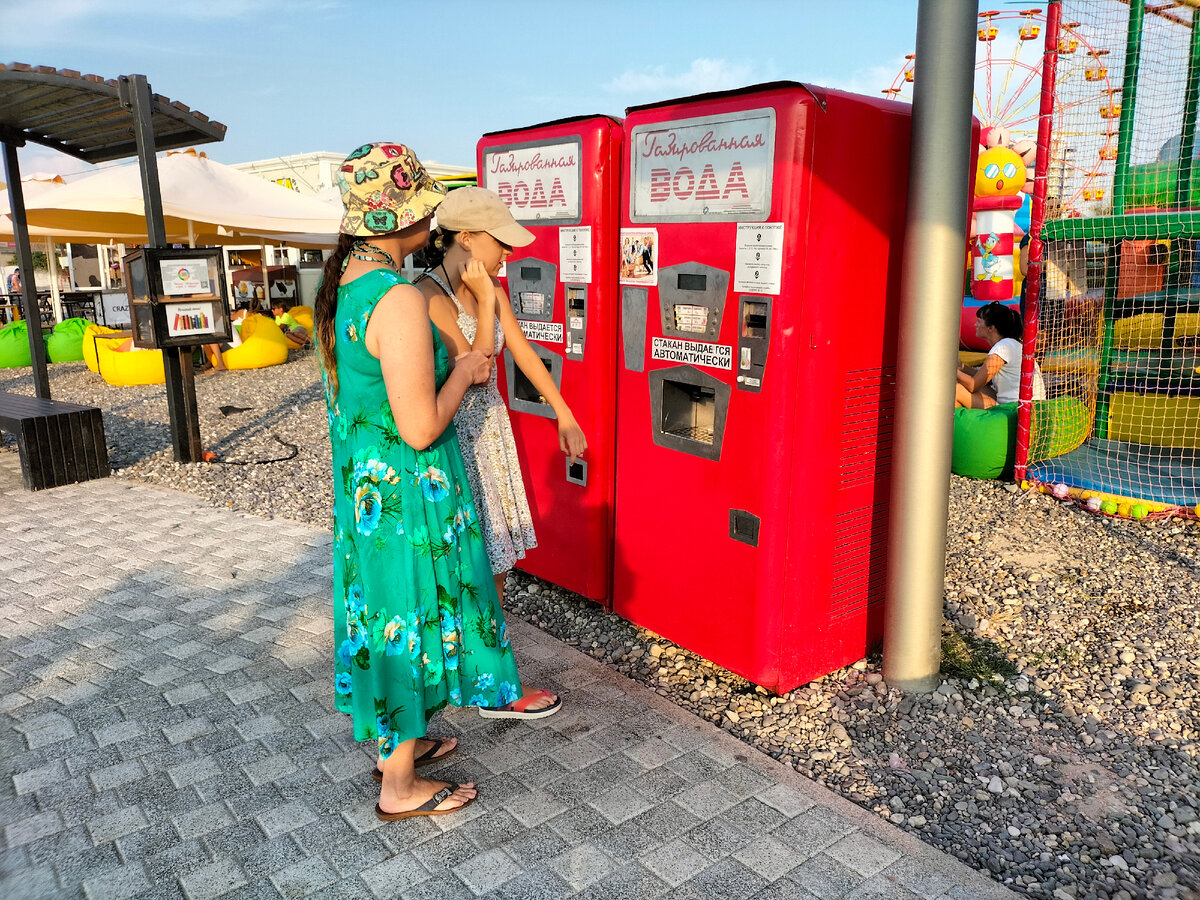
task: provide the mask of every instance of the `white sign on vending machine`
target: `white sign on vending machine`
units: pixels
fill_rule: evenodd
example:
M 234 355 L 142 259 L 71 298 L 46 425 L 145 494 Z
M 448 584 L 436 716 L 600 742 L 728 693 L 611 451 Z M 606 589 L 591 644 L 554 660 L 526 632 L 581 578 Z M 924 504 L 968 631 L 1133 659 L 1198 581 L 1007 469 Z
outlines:
M 559 228 L 560 259 L 559 278 L 560 282 L 588 283 L 592 282 L 591 263 L 592 255 L 591 226 Z
M 739 223 L 737 227 L 733 287 L 735 291 L 777 295 L 781 293 L 782 279 L 784 223 Z
M 484 153 L 483 186 L 499 195 L 518 221 L 526 223 L 540 223 L 559 220 L 578 221 L 581 215 L 580 194 L 581 171 L 580 162 L 580 146 L 578 142 L 569 142 L 503 149 Z
M 632 132 L 632 192 L 630 213 L 632 221 L 689 221 L 716 218 L 760 222 L 769 215 L 773 164 L 775 117 L 772 108 L 637 126 Z

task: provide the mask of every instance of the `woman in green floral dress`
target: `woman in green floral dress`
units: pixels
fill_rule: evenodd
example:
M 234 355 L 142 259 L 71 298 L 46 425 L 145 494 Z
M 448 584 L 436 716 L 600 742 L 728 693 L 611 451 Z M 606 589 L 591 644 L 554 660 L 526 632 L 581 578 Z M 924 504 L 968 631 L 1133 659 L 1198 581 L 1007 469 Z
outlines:
M 334 484 L 334 621 L 336 706 L 352 716 L 355 739 L 377 741 L 382 793 L 375 813 L 384 820 L 452 812 L 475 799 L 473 784 L 455 785 L 416 777 L 416 765 L 442 758 L 455 748 L 455 739 L 425 739 L 428 719 L 446 704 L 490 706 L 513 702 L 522 692 L 452 421 L 466 389 L 489 378 L 489 358 L 475 351 L 460 355 L 452 366 L 422 294 L 400 276 L 395 263 L 427 242 L 431 215 L 444 195 L 411 151 L 399 144 L 378 143 L 361 146 L 345 162 L 338 177 L 345 209 L 338 248 L 327 263 L 313 313 L 329 415 Z

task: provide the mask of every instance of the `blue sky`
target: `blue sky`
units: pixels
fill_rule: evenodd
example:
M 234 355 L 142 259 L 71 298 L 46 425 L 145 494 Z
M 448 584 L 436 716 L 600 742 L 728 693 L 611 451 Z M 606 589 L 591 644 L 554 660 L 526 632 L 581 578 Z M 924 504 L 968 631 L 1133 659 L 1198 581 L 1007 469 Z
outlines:
M 627 106 L 778 79 L 797 80 L 876 95 L 892 81 L 915 44 L 917 0 L 754 0 L 750 2 L 650 0 L 442 0 L 369 3 L 353 0 L 0 0 L 0 61 L 46 65 L 100 75 L 145 74 L 156 92 L 180 101 L 229 126 L 225 142 L 203 148 L 216 161 L 234 163 L 313 151 L 348 152 L 361 142 L 386 139 L 407 142 L 424 158 L 471 167 L 476 140 L 486 132 L 588 113 L 622 114 Z M 22 171 L 82 172 L 88 166 L 62 154 L 30 147 L 22 151 Z

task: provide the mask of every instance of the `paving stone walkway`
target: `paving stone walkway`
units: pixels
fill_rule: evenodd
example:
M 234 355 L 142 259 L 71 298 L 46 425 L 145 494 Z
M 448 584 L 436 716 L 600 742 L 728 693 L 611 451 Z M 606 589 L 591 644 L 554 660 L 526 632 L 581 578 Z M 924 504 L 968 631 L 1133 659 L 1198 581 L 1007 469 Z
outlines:
M 0 898 L 428 897 L 597 898 L 1000 898 L 1014 894 L 525 623 L 510 623 L 524 678 L 563 693 L 565 706 L 559 715 L 530 723 L 482 719 L 472 710 L 447 710 L 435 723 L 437 732 L 461 737 L 460 751 L 433 771 L 442 779 L 478 782 L 480 800 L 459 814 L 384 824 L 373 816 L 372 749 L 353 742 L 348 719 L 332 708 L 330 603 L 332 566 L 329 534 L 304 525 L 212 509 L 188 495 L 110 479 L 33 494 L 22 491 L 14 453 L 0 456 Z

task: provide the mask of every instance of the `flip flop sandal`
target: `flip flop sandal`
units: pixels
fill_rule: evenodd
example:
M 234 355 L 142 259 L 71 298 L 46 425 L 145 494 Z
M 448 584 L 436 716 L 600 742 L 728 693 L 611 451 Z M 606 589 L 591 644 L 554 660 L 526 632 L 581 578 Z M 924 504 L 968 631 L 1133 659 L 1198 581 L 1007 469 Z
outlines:
M 414 810 L 391 813 L 382 810 L 378 803 L 375 806 L 375 815 L 381 820 L 387 822 L 422 816 L 438 816 L 459 811 L 474 802 L 475 798 L 471 798 L 459 806 L 443 810 L 435 809 L 461 787 L 452 783 L 437 792 L 431 799 Z
M 543 689 L 539 689 L 535 692 L 504 706 L 496 707 L 478 707 L 480 716 L 486 718 L 503 718 L 538 719 L 550 716 L 558 712 L 562 704 L 561 696 L 557 697 L 551 705 L 543 708 L 532 710 L 527 709 L 529 705 L 553 694 Z
M 424 753 L 414 759 L 414 767 L 419 767 L 443 760 L 454 753 L 457 748 L 457 744 L 444 754 L 437 754 L 445 744 L 449 742 L 450 738 L 429 738 L 435 744 Z M 383 782 L 383 772 L 376 767 L 372 771 L 372 777 L 378 784 Z

